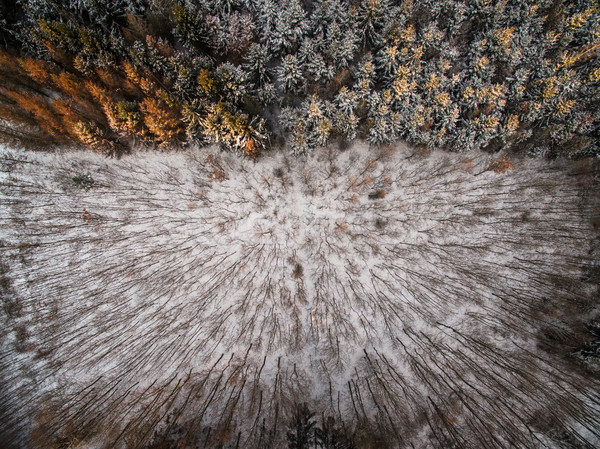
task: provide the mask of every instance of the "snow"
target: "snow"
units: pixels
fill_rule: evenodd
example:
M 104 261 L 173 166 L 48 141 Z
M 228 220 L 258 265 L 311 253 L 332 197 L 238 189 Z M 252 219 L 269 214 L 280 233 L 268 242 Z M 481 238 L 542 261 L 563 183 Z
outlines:
M 594 262 L 589 252 L 595 231 L 590 221 L 598 196 L 583 195 L 581 185 L 560 163 L 515 159 L 513 170 L 500 174 L 488 169 L 495 157 L 484 154 L 423 154 L 404 147 L 378 151 L 358 145 L 343 153 L 326 148 L 302 159 L 278 152 L 254 163 L 210 148 L 170 154 L 138 153 L 115 160 L 84 152 L 48 154 L 3 150 L 0 184 L 1 256 L 5 276 L 1 364 L 6 434 L 18 446 L 33 428 L 50 428 L 52 434 L 73 436 L 81 447 L 142 447 L 158 429 L 173 429 L 172 420 L 202 436 L 206 447 L 224 439 L 234 446 L 239 431 L 240 447 L 256 447 L 270 427 L 270 446 L 282 447 L 292 404 L 308 402 L 317 415 L 332 416 L 350 429 L 383 434 L 398 447 L 429 447 L 455 427 L 460 440 L 481 448 L 492 434 L 495 441 L 530 447 L 560 446 L 541 421 L 592 444 L 598 444 L 598 398 L 592 394 L 598 383 L 576 371 L 564 375 L 564 358 L 538 350 L 538 336 L 558 318 L 569 329 L 597 312 L 593 288 L 581 275 Z M 222 181 L 214 179 L 208 155 L 217 159 L 228 177 Z M 95 181 L 89 189 L 77 186 L 72 177 L 87 173 Z M 567 410 L 567 419 L 552 412 L 560 406 Z

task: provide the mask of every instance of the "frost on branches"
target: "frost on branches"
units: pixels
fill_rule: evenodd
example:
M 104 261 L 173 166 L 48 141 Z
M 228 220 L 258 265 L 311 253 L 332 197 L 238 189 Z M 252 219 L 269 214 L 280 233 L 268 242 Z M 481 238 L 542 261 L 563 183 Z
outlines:
M 233 155 L 207 150 L 182 154 L 139 154 L 112 161 L 86 153 L 42 154 L 2 151 L 0 187 L 1 254 L 0 437 L 5 447 L 140 448 L 176 447 L 229 448 L 367 448 L 597 447 L 600 425 L 598 382 L 572 354 L 581 347 L 586 323 L 597 315 L 593 216 L 598 205 L 591 176 L 580 166 L 482 155 L 422 154 L 401 148 L 376 152 L 356 147 L 340 154 L 324 150 L 302 159 L 280 154 L 249 163 Z

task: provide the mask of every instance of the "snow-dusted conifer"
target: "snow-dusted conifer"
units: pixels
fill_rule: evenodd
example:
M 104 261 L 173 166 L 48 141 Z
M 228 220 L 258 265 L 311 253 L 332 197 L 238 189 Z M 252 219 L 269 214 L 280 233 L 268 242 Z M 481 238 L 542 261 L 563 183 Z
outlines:
M 275 50 L 276 45 L 274 41 L 276 33 L 277 22 L 281 12 L 274 0 L 256 0 L 257 4 L 256 6 L 257 12 L 256 11 L 258 27 L 260 38 L 262 44 L 271 51 Z
M 274 36 L 274 50 L 286 53 L 292 53 L 297 50 L 308 28 L 308 25 L 305 19 L 305 12 L 302 5 L 299 0 L 292 0 L 281 10 L 277 19 Z
M 343 86 L 337 94 L 335 99 L 335 103 L 339 111 L 343 113 L 348 115 L 353 113 L 357 106 L 358 101 L 356 93 L 345 86 Z
M 261 86 L 270 80 L 271 76 L 268 65 L 271 58 L 271 54 L 267 47 L 258 43 L 255 43 L 250 46 L 248 53 L 245 58 L 244 68 L 248 72 L 250 80 L 252 80 L 257 86 Z
M 225 100 L 235 104 L 239 103 L 247 92 L 246 74 L 241 68 L 230 63 L 220 64 L 215 71 L 215 75 L 218 80 L 220 88 L 220 94 Z
M 283 59 L 282 64 L 278 69 L 278 80 L 283 87 L 285 91 L 293 93 L 298 93 L 302 91 L 304 87 L 304 78 L 301 64 L 297 57 L 293 55 L 286 55 Z
M 388 0 L 362 0 L 359 6 L 357 18 L 362 39 L 363 47 L 368 45 L 375 48 L 379 47 L 383 41 L 382 31 L 385 24 L 385 18 L 388 11 Z

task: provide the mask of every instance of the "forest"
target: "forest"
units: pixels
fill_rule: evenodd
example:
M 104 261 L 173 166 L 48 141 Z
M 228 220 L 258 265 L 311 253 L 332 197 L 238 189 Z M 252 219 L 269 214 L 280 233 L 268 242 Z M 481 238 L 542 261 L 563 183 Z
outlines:
M 492 152 L 504 149 L 537 156 L 582 158 L 599 155 L 600 120 L 600 60 L 600 10 L 594 0 L 477 1 L 305 0 L 221 0 L 176 2 L 165 0 L 87 0 L 60 2 L 52 0 L 2 2 L 0 12 L 0 111 L 2 140 L 30 147 L 55 145 L 87 147 L 106 154 L 121 155 L 140 145 L 164 149 L 211 144 L 255 158 L 264 151 L 286 145 L 299 155 L 334 142 L 344 146 L 358 138 L 376 146 L 401 140 L 428 149 L 436 148 L 459 152 L 482 148 Z
M 530 0 L 206 0 L 0 0 L 0 449 L 597 449 L 600 444 L 600 8 L 595 1 Z

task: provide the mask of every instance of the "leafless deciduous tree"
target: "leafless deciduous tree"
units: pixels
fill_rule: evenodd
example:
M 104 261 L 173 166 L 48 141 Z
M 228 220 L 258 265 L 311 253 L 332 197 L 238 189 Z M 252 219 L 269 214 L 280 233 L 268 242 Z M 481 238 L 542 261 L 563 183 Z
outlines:
M 355 147 L 340 154 L 328 150 L 301 160 L 277 154 L 255 163 L 210 151 L 165 155 L 137 155 L 114 161 L 83 153 L 55 155 L 2 151 L 0 182 L 1 263 L 0 436 L 7 447 L 56 447 L 157 448 L 176 447 L 279 448 L 304 439 L 289 429 L 295 425 L 312 431 L 306 447 L 321 447 L 339 433 L 355 447 L 426 448 L 596 448 L 600 437 L 599 381 L 568 356 L 584 343 L 585 323 L 598 312 L 594 218 L 599 206 L 593 175 L 586 165 L 528 160 L 501 161 L 490 155 L 422 154 L 401 148 L 375 152 Z

